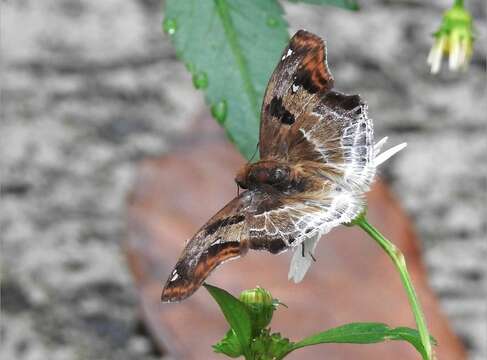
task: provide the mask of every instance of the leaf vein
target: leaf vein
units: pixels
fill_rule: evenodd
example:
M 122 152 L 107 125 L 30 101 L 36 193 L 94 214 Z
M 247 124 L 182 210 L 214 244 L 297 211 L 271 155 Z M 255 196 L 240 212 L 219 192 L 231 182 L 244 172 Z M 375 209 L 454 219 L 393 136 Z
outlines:
M 230 6 L 227 2 L 227 0 L 214 0 L 216 8 L 222 22 L 224 32 L 236 61 L 238 67 L 242 76 L 245 91 L 257 119 L 259 119 L 259 111 L 257 99 L 257 93 L 254 87 L 250 72 L 248 68 L 247 62 L 241 49 L 238 39 L 237 33 L 230 14 L 229 8 Z

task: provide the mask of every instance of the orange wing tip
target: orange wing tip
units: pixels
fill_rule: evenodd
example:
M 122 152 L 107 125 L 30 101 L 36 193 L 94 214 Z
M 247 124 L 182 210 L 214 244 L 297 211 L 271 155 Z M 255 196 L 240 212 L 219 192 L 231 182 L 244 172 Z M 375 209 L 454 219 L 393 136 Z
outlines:
M 301 61 L 301 67 L 295 75 L 296 78 L 294 83 L 298 85 L 299 83 L 312 93 L 319 91 L 324 92 L 328 91 L 334 87 L 334 79 L 328 67 L 327 60 L 326 46 L 324 41 L 316 35 L 304 30 L 299 30 L 292 38 L 289 45 L 287 53 L 283 56 L 282 61 L 294 52 L 304 54 L 303 58 Z
M 165 303 L 179 302 L 187 298 L 193 294 L 199 287 L 192 283 L 184 281 L 178 282 L 172 282 L 168 281 L 162 292 L 161 297 L 161 301 Z
M 224 262 L 240 256 L 242 251 L 240 242 L 229 242 L 217 244 L 210 247 L 201 254 L 197 264 L 193 267 L 186 266 L 184 261 L 180 262 L 173 270 L 163 290 L 161 297 L 161 302 L 175 302 L 184 300 L 193 294 L 201 285 L 215 267 Z
M 316 35 L 312 33 L 308 32 L 304 30 L 299 30 L 291 39 L 289 44 L 290 50 L 295 51 L 310 52 L 315 51 L 319 52 L 319 60 L 323 60 L 326 56 L 325 43 L 323 39 Z M 305 59 L 305 62 L 310 60 L 308 56 L 308 59 Z

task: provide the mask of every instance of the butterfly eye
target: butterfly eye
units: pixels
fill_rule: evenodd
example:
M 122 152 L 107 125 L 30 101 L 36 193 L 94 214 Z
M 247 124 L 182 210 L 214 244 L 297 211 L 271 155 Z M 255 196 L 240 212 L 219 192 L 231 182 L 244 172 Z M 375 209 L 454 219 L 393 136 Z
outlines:
M 286 176 L 286 174 L 284 170 L 279 168 L 278 167 L 275 171 L 274 176 L 276 182 L 282 181 Z
M 236 178 L 235 181 L 239 188 L 243 189 L 247 189 L 247 185 L 245 181 L 239 178 Z

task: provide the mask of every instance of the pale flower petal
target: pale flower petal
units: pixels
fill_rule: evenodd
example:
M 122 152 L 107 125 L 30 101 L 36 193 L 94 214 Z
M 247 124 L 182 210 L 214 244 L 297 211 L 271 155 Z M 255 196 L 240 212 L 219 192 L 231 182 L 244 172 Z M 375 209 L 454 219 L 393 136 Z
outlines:
M 433 60 L 434 60 L 437 49 L 436 42 L 435 42 L 430 50 L 430 51 L 427 58 L 427 64 L 431 66 L 433 64 Z
M 449 59 L 449 66 L 450 70 L 455 71 L 459 69 L 461 62 L 462 55 L 461 54 L 461 47 L 460 42 L 458 38 L 454 36 L 452 36 L 452 38 L 450 42 L 451 43 L 451 47 Z
M 440 37 L 436 42 L 432 48 L 430 54 L 428 58 L 428 62 L 431 67 L 431 73 L 436 74 L 440 71 L 442 57 L 446 40 L 444 37 Z

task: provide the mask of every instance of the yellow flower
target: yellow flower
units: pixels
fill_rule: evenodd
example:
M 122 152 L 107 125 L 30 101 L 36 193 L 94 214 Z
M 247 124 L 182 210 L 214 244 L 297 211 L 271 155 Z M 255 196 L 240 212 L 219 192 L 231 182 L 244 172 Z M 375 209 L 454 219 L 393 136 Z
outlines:
M 449 67 L 451 71 L 466 70 L 470 61 L 473 51 L 473 33 L 472 18 L 468 11 L 464 8 L 462 0 L 456 0 L 452 8 L 445 12 L 440 29 L 434 34 L 435 38 L 435 42 L 429 54 L 427 61 L 431 68 L 431 73 L 435 74 L 439 72 L 441 67 L 441 63 L 443 55 L 449 56 Z

